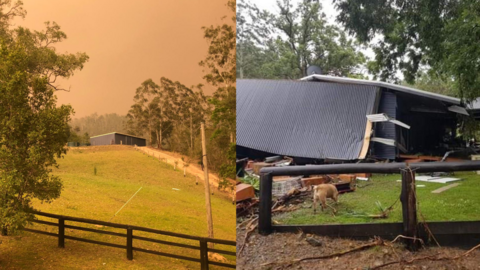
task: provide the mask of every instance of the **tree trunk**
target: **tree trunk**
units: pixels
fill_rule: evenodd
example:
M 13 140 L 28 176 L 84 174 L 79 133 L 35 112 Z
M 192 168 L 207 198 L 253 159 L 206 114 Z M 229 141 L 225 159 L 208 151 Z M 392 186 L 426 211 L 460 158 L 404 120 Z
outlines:
M 243 79 L 244 75 L 243 74 L 243 59 L 244 61 L 243 54 L 243 50 L 241 46 L 240 51 L 240 71 L 239 69 L 240 73 L 240 79 Z
M 193 124 L 192 113 L 190 109 L 190 135 L 191 139 L 190 137 L 191 142 L 190 149 L 190 156 L 193 157 Z
M 162 123 L 164 122 L 160 121 L 160 125 L 159 136 L 159 141 L 158 146 L 159 144 L 159 150 L 163 149 L 162 148 L 162 131 L 163 133 L 162 127 Z

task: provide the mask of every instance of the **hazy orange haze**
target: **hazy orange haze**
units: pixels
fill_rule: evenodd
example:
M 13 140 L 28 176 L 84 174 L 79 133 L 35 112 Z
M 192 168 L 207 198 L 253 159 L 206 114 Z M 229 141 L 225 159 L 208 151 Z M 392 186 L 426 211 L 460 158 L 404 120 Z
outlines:
M 90 58 L 83 69 L 68 80 L 60 82 L 62 87 L 71 88 L 71 92 L 56 92 L 60 103 L 71 104 L 76 112 L 75 117 L 82 117 L 96 112 L 100 114 L 109 113 L 126 114 L 131 105 L 135 90 L 146 78 L 151 78 L 158 83 L 162 76 L 189 86 L 204 83 L 202 69 L 197 63 L 205 58 L 208 45 L 204 39 L 201 27 L 231 22 L 231 15 L 226 6 L 227 0 L 150 0 L 132 1 L 110 0 L 23 0 L 27 15 L 25 19 L 16 20 L 15 24 L 36 30 L 44 29 L 44 21 L 56 21 L 67 35 L 67 39 L 56 46 L 59 52 L 86 52 Z M 213 89 L 205 86 L 206 93 L 211 93 Z M 227 18 L 220 20 L 228 14 Z

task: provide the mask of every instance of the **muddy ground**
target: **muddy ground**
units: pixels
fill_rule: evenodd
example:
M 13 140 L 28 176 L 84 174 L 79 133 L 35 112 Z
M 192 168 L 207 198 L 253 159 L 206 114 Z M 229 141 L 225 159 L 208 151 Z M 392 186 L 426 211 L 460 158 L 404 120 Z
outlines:
M 327 259 L 321 259 L 290 263 L 294 259 L 327 255 L 353 249 L 359 246 L 368 244 L 373 242 L 347 239 L 331 238 L 299 233 L 274 233 L 267 236 L 262 236 L 258 234 L 256 229 L 251 233 L 244 248 L 240 254 L 245 237 L 245 226 L 241 226 L 237 231 L 237 269 L 359 269 L 433 269 L 437 270 L 450 269 L 480 269 L 480 249 L 473 250 L 468 255 L 455 259 L 446 259 L 464 254 L 468 249 L 444 247 L 433 247 L 423 248 L 414 253 L 406 250 L 400 240 L 392 244 L 388 242 L 361 250 Z M 416 260 L 408 264 L 413 258 L 430 257 L 430 259 Z M 382 265 L 395 261 L 404 261 L 398 264 Z M 320 243 L 320 246 L 313 246 L 308 242 Z M 443 256 L 443 260 L 434 260 Z M 276 264 L 267 264 L 273 262 Z

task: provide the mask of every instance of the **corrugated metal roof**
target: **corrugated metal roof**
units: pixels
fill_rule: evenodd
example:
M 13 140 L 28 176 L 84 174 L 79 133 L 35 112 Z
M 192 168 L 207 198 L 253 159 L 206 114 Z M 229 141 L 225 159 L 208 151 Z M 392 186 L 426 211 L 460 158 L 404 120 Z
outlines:
M 237 80 L 237 144 L 244 147 L 277 154 L 309 158 L 351 160 L 357 159 L 363 144 L 367 120 L 366 115 L 374 113 L 374 105 L 379 88 L 374 86 L 330 83 L 299 81 L 250 80 Z
M 90 138 L 94 138 L 107 135 L 113 134 L 117 134 L 133 137 L 142 139 L 146 139 L 145 138 L 133 135 L 126 134 L 117 132 L 111 132 L 109 133 L 103 134 L 90 137 Z
M 317 81 L 332 82 L 349 84 L 366 85 L 382 87 L 389 89 L 414 95 L 421 96 L 438 100 L 457 105 L 462 104 L 460 99 L 421 90 L 404 86 L 388 83 L 379 81 L 375 81 L 356 79 L 323 75 L 318 75 L 314 74 L 303 78 L 300 80 L 311 81 Z

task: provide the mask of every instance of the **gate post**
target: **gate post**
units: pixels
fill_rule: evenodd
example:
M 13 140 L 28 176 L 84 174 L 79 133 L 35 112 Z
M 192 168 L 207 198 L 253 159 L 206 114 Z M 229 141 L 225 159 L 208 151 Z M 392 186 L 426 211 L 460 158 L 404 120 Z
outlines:
M 130 227 L 128 227 L 127 230 L 127 247 L 126 245 L 127 253 L 127 259 L 129 260 L 133 260 L 133 229 Z
M 64 248 L 65 232 L 65 225 L 64 223 L 65 221 L 63 217 L 60 217 L 58 221 L 58 247 L 60 248 Z
M 200 254 L 201 266 L 201 270 L 207 270 L 209 269 L 208 262 L 208 250 L 207 243 L 206 239 L 202 239 L 201 241 L 200 239 Z
M 416 196 L 415 185 L 415 173 L 411 170 L 408 164 L 405 169 L 401 171 L 402 179 L 402 183 L 401 200 L 402 204 L 403 226 L 403 232 L 404 236 L 415 238 L 418 238 L 417 225 Z M 418 246 L 419 246 L 417 241 L 410 239 L 404 239 L 408 249 L 413 251 L 417 250 Z
M 260 191 L 259 214 L 259 221 L 258 230 L 261 235 L 267 235 L 271 233 L 273 229 L 272 230 L 271 218 L 272 196 L 272 187 L 273 177 L 271 173 L 261 173 L 260 182 Z

